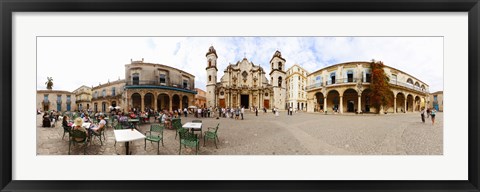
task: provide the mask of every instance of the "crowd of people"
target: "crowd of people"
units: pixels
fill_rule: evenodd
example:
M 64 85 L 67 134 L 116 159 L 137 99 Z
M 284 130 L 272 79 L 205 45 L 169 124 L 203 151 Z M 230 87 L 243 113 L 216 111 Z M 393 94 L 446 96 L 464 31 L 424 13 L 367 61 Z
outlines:
M 437 112 L 435 108 L 422 108 L 421 112 L 420 110 L 421 115 L 421 119 L 424 124 L 425 122 L 425 118 L 427 118 L 427 119 L 431 117 L 432 125 L 434 125 L 435 121 L 436 112 Z

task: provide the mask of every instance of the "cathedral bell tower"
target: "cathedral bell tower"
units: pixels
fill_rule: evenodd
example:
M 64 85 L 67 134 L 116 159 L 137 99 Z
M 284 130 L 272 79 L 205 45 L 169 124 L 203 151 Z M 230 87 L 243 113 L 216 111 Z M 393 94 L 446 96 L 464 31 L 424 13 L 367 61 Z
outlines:
M 271 69 L 270 76 L 272 80 L 273 92 L 274 92 L 273 97 L 273 103 L 275 108 L 282 109 L 286 109 L 286 82 L 285 84 L 286 79 L 285 64 L 286 60 L 281 56 L 281 52 L 277 50 L 274 54 L 271 60 L 270 59 Z
M 213 46 L 211 46 L 206 54 L 207 62 L 206 72 L 207 72 L 206 96 L 207 104 L 206 102 L 207 107 L 215 107 L 217 106 L 216 99 L 215 89 L 217 78 L 217 70 L 218 72 L 217 65 L 217 61 L 218 55 L 217 57 L 216 51 Z

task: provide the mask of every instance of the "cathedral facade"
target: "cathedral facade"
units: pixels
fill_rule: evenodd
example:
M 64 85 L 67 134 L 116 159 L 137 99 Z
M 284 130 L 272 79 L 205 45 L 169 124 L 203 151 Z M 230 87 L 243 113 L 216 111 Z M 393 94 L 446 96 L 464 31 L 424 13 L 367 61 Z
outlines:
M 253 63 L 245 58 L 237 63 L 228 65 L 224 71 L 224 75 L 221 77 L 219 82 L 217 82 L 217 60 L 218 56 L 213 46 L 211 46 L 206 54 L 207 64 L 206 70 L 207 74 L 207 92 L 206 90 L 207 107 L 239 107 L 252 108 L 257 107 L 261 109 L 265 107 L 266 109 L 279 108 L 284 109 L 286 105 L 285 98 L 286 98 L 285 69 L 285 64 L 286 60 L 282 57 L 280 52 L 276 51 L 270 61 L 271 70 L 270 74 L 272 84 L 269 84 L 268 80 L 265 75 L 266 73 L 262 67 Z

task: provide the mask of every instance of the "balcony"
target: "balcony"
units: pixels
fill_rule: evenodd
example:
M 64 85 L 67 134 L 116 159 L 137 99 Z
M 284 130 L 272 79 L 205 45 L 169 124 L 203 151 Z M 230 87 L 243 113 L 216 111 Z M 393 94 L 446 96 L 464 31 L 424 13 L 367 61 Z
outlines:
M 85 102 L 91 102 L 91 100 L 89 99 L 79 99 L 75 101 L 76 103 Z
M 184 91 L 192 93 L 196 93 L 193 87 L 194 86 L 185 86 L 181 84 L 176 84 L 167 82 L 165 83 L 161 83 L 158 81 L 126 81 L 126 85 L 125 87 L 126 89 L 133 88 L 152 88 L 169 89 L 173 90 Z
M 428 93 L 428 89 L 422 89 L 422 88 L 409 83 L 400 82 L 396 81 L 390 81 L 389 84 L 398 86 L 414 90 L 420 92 L 424 93 Z

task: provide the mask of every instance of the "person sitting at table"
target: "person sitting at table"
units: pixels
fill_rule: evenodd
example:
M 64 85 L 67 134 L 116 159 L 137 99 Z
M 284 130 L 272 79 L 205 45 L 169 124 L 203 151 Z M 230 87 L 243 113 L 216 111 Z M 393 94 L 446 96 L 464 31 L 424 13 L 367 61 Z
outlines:
M 51 126 L 51 122 L 48 114 L 47 113 L 46 111 L 45 114 L 43 116 L 43 120 L 42 127 L 49 127 Z
M 170 129 L 172 129 L 171 124 L 171 120 L 172 114 L 166 113 L 164 116 L 164 124 L 165 128 Z
M 93 131 L 97 133 L 100 131 L 101 131 L 101 129 L 105 128 L 106 124 L 106 120 L 105 122 L 104 117 L 105 119 L 104 115 L 100 115 L 100 121 L 97 126 L 95 126 L 91 128 L 91 131 Z
M 62 126 L 65 127 L 71 127 L 72 125 L 72 124 L 68 122 L 68 119 L 69 117 L 65 115 L 66 116 L 63 116 Z
M 136 116 L 133 112 L 130 112 L 129 117 L 133 119 L 137 117 Z
M 83 122 L 82 118 L 78 117 L 74 120 L 74 126 L 72 130 L 79 130 L 86 133 L 87 137 L 88 137 L 88 133 L 86 129 L 83 127 L 82 126 Z M 82 138 L 74 138 L 78 141 L 82 141 Z
M 87 114 L 85 114 L 83 118 L 83 122 L 85 122 L 86 123 L 91 121 Z

